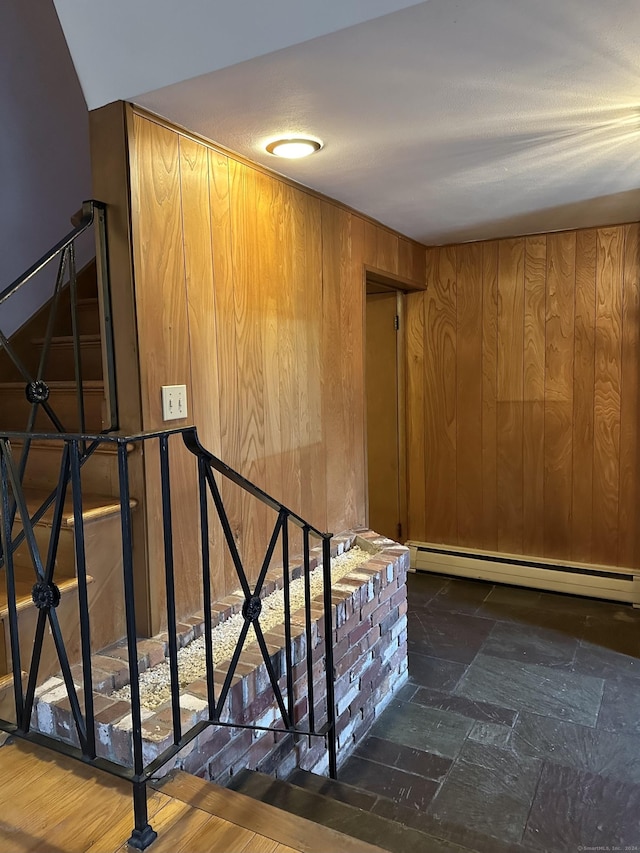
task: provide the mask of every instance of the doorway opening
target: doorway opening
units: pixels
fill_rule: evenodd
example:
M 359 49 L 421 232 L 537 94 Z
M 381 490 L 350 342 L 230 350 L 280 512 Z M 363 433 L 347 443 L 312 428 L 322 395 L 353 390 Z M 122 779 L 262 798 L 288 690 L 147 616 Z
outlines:
M 403 325 L 404 294 L 401 290 L 384 283 L 368 272 L 366 280 L 365 319 L 365 346 L 368 510 L 368 527 L 381 534 L 397 541 L 403 541 L 407 528 L 406 487 L 404 381 L 404 332 Z

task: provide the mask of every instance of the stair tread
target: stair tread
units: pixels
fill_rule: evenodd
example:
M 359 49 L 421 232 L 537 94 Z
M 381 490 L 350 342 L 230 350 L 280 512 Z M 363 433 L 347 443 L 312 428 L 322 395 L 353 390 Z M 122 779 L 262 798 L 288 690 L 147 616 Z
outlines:
M 17 610 L 20 611 L 32 605 L 32 589 L 36 581 L 35 573 L 32 566 L 19 566 L 15 565 L 14 570 Z M 9 613 L 6 581 L 6 573 L 4 569 L 0 574 L 0 619 L 4 619 Z M 54 581 L 62 594 L 77 588 L 78 582 L 76 576 L 54 577 Z M 87 575 L 87 582 L 91 583 L 93 579 Z
M 83 511 L 83 520 L 86 522 L 95 520 L 119 513 L 120 509 L 120 502 L 118 498 L 83 493 L 82 497 Z M 24 492 L 28 511 L 33 514 L 51 494 L 51 490 L 25 487 Z M 74 515 L 71 495 L 67 494 L 63 511 L 62 528 L 72 528 L 74 524 Z M 47 511 L 39 523 L 50 526 L 54 511 L 54 504 Z M 130 506 L 133 510 L 137 505 L 137 501 L 131 497 Z M 18 515 L 15 520 L 19 523 Z
M 51 390 L 76 390 L 77 383 L 73 380 L 51 380 L 46 382 Z M 91 392 L 98 391 L 103 392 L 104 388 L 104 380 L 83 380 L 83 390 Z M 0 390 L 24 390 L 26 384 L 24 380 L 22 381 L 6 381 L 0 382 Z
M 63 444 L 63 440 L 53 439 L 44 439 L 32 438 L 30 445 L 30 450 L 51 451 L 60 454 Z M 118 444 L 114 441 L 105 441 L 97 446 L 91 455 L 102 453 L 107 453 L 113 455 L 117 455 L 118 449 Z M 12 437 L 10 441 L 12 448 L 21 449 L 24 443 L 23 439 L 17 439 Z M 136 448 L 133 442 L 126 442 L 127 452 L 130 453 Z M 91 463 L 89 458 L 86 464 Z
M 180 771 L 175 771 L 151 786 L 158 790 L 210 814 L 218 816 L 304 853 L 326 853 L 333 850 L 342 853 L 382 853 L 382 848 L 374 844 L 365 842 L 299 816 L 293 816 L 268 804 L 248 797 L 242 794 Z
M 256 771 L 244 770 L 234 776 L 230 784 L 231 789 L 313 821 L 369 843 L 376 844 L 391 853 L 446 853 L 462 852 L 466 849 L 453 842 L 447 841 L 410 826 L 399 823 L 393 820 L 303 788 L 285 781 L 272 778 Z
M 73 345 L 74 339 L 74 335 L 60 335 L 51 337 L 51 346 L 66 346 Z M 78 336 L 80 344 L 101 344 L 101 338 L 100 334 L 82 334 Z M 42 337 L 32 339 L 32 344 L 40 346 L 44 344 L 46 339 Z

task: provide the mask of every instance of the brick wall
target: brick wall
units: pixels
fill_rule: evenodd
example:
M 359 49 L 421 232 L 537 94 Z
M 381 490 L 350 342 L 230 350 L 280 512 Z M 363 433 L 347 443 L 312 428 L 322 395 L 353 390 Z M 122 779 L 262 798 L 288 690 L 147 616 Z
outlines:
M 332 603 L 334 658 L 334 684 L 337 718 L 338 763 L 344 761 L 407 676 L 407 623 L 406 574 L 409 564 L 409 550 L 370 531 L 353 531 L 331 540 L 333 556 L 357 544 L 372 556 L 332 586 Z M 175 767 L 224 784 L 232 774 L 245 767 L 284 777 L 296 766 L 324 774 L 329 763 L 323 738 L 211 725 L 161 769 L 165 773 Z M 98 754 L 123 765 L 131 765 L 131 719 L 129 703 L 109 697 L 108 693 L 127 682 L 126 646 L 120 645 L 93 657 L 94 682 L 101 691 L 94 697 Z M 262 656 L 256 647 L 244 649 L 225 707 L 223 721 L 276 727 L 282 724 Z M 33 724 L 43 732 L 78 745 L 64 684 L 55 677 L 38 689 Z M 292 614 L 292 651 L 294 667 L 295 722 L 301 729 L 309 726 L 309 713 L 304 610 Z M 322 596 L 313 600 L 311 657 L 316 729 L 326 721 L 326 685 Z M 143 711 L 144 761 L 150 761 L 172 744 L 171 709 L 168 701 L 154 711 Z M 207 691 L 204 679 L 184 687 L 180 698 L 183 732 L 207 717 Z M 285 685 L 284 627 L 280 625 L 264 635 L 282 691 Z M 166 637 L 162 635 L 137 644 L 141 670 L 154 665 L 166 655 Z M 181 646 L 203 633 L 203 622 L 200 613 L 178 627 Z M 231 595 L 215 607 L 215 621 L 222 621 L 241 609 L 243 598 Z M 230 662 L 224 662 L 216 668 L 216 684 L 221 684 Z M 75 680 L 81 685 L 81 672 L 75 672 Z

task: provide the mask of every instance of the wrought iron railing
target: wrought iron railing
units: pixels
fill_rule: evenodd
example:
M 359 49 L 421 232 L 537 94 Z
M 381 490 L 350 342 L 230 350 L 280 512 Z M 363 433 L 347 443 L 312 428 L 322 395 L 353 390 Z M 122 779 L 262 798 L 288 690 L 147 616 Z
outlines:
M 81 236 L 93 226 L 95 230 L 97 272 L 103 318 L 101 333 L 107 363 L 103 365 L 109 423 L 103 425 L 106 430 L 117 429 L 117 406 L 115 390 L 115 377 L 106 230 L 106 207 L 101 202 L 90 200 L 83 203 L 80 219 L 75 227 L 22 275 L 0 292 L 0 306 L 35 278 L 45 268 L 57 262 L 57 266 L 45 335 L 36 371 L 30 370 L 0 327 L 0 348 L 4 350 L 25 383 L 25 395 L 30 407 L 25 432 L 32 433 L 39 409 L 45 413 L 53 429 L 59 432 L 72 431 L 69 424 L 65 424 L 50 401 L 50 390 L 47 380 L 47 370 L 56 321 L 59 315 L 61 296 L 65 285 L 69 288 L 70 314 L 73 350 L 74 376 L 76 387 L 77 423 L 73 428 L 79 433 L 87 432 L 84 407 L 82 365 L 78 310 L 78 282 L 76 266 L 76 244 Z
M 76 219 L 74 228 L 24 273 L 0 292 L 0 307 L 19 291 L 34 281 L 39 274 L 48 267 L 57 264 L 46 324 L 46 329 L 35 371 L 29 367 L 14 345 L 3 331 L 0 313 L 0 351 L 4 350 L 15 371 L 25 383 L 24 393 L 29 406 L 18 468 L 20 483 L 24 478 L 39 411 L 46 415 L 48 429 L 62 433 L 76 430 L 80 433 L 87 433 L 82 362 L 78 288 L 78 272 L 76 268 L 76 245 L 84 233 L 94 228 L 97 275 L 101 313 L 100 333 L 103 356 L 103 372 L 106 421 L 102 423 L 104 433 L 117 429 L 117 406 L 109 273 L 107 256 L 106 207 L 102 202 L 90 200 L 84 202 Z M 74 425 L 67 423 L 50 398 L 49 376 L 51 348 L 57 324 L 62 318 L 62 294 L 68 287 L 69 305 L 69 316 L 73 353 L 73 380 L 75 385 L 76 413 Z M 93 454 L 98 444 L 82 445 L 81 465 Z M 46 513 L 54 499 L 53 495 L 40 506 L 36 516 L 36 521 Z M 0 547 L 0 569 L 5 565 L 4 550 Z M 17 509 L 14 501 L 9 510 L 12 521 Z M 22 533 L 16 543 L 16 548 L 25 540 Z
M 0 720 L 0 729 L 51 748 L 129 780 L 133 786 L 134 829 L 128 843 L 142 850 L 157 837 L 148 820 L 146 789 L 149 779 L 209 726 L 225 726 L 283 732 L 326 739 L 330 776 L 336 777 L 336 750 L 331 585 L 330 533 L 323 533 L 200 446 L 195 427 L 127 436 L 114 435 L 50 434 L 38 438 L 62 442 L 59 478 L 49 506 L 53 506 L 52 534 L 45 559 L 40 552 L 34 530 L 35 518 L 30 517 L 21 484 L 19 466 L 13 456 L 11 442 L 26 436 L 12 433 L 0 437 L 0 463 L 2 542 L 6 555 L 7 591 L 16 721 Z M 128 768 L 97 754 L 92 668 L 92 624 L 88 598 L 82 491 L 83 446 L 90 448 L 109 442 L 117 447 L 123 588 L 132 726 L 132 763 Z M 137 645 L 136 600 L 132 537 L 132 513 L 128 453 L 133 445 L 142 445 L 147 470 L 152 464 L 154 443 L 157 447 L 163 523 L 162 528 L 173 742 L 150 762 L 144 760 L 139 658 Z M 186 569 L 176 561 L 172 512 L 171 447 L 181 439 L 196 459 L 199 512 L 202 602 L 204 621 L 207 703 L 206 717 L 186 728 L 181 720 L 176 580 Z M 49 624 L 78 737 L 79 748 L 32 730 L 32 718 L 45 625 Z M 280 718 L 279 724 L 263 726 L 232 719 L 226 705 L 244 645 L 252 630 L 261 653 Z M 71 493 L 80 636 L 83 703 L 73 678 L 72 665 L 56 610 L 61 597 L 56 582 L 56 560 L 62 515 L 69 484 Z M 212 602 L 215 573 L 224 549 L 234 565 L 243 598 L 242 627 L 226 674 L 218 690 L 215 683 Z M 252 582 L 234 535 L 223 497 L 232 484 L 276 513 L 275 523 L 256 579 Z M 294 663 L 292 651 L 290 525 L 301 530 L 305 625 L 307 713 L 295 719 Z M 34 637 L 27 645 L 31 655 L 25 690 L 20 672 L 24 651 L 20 643 L 13 557 L 17 535 L 25 538 L 34 572 L 33 603 L 39 612 Z M 283 672 L 275 670 L 260 622 L 263 589 L 279 543 L 281 550 L 284 634 Z M 311 575 L 311 539 L 320 542 L 322 559 L 323 634 L 325 669 L 326 709 L 317 720 L 314 692 Z M 12 500 L 18 510 L 14 521 L 10 510 Z M 217 519 L 215 532 L 211 520 Z

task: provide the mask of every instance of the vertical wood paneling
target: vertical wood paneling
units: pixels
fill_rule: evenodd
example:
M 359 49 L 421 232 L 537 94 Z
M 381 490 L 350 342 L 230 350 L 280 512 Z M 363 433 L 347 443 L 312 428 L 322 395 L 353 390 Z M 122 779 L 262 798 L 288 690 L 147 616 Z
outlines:
M 640 568 L 640 443 L 638 427 L 640 409 L 640 224 L 560 233 L 426 250 L 428 291 L 408 300 L 407 391 L 410 537 L 487 550 Z M 469 518 L 479 490 L 482 497 L 477 518 Z M 457 505 L 451 503 L 450 484 L 456 482 Z M 446 355 L 455 352 L 455 372 Z M 474 455 L 482 457 L 479 467 L 473 464 Z M 478 410 L 478 384 L 481 388 L 481 404 Z M 447 429 L 455 425 L 454 441 Z M 477 448 L 477 431 L 481 436 L 481 450 Z
M 482 271 L 483 293 L 482 318 L 482 505 L 483 532 L 480 547 L 490 550 L 497 550 L 498 530 L 497 499 L 497 389 L 498 333 L 497 323 L 498 311 L 498 242 L 487 242 L 482 245 Z
M 499 242 L 498 263 L 498 288 L 497 435 L 498 547 L 501 552 L 521 553 L 523 546 L 523 362 L 524 340 L 524 246 L 522 240 L 507 240 Z
M 570 558 L 571 549 L 572 451 L 573 380 L 576 232 L 548 235 L 547 242 L 546 346 L 545 383 L 545 518 L 544 541 L 546 554 Z
M 353 487 L 353 479 L 345 469 L 349 467 L 343 455 L 343 449 L 348 446 L 347 439 L 349 429 L 347 421 L 350 415 L 345 409 L 345 390 L 343 380 L 343 365 L 350 348 L 349 342 L 344 340 L 343 329 L 342 294 L 350 271 L 350 214 L 330 203 L 324 202 L 322 206 L 323 288 L 323 415 L 324 435 L 326 452 L 327 524 L 333 532 L 344 528 L 346 518 L 354 512 L 355 493 Z M 342 491 L 335 490 L 338 483 L 343 483 Z
M 265 172 L 235 160 L 130 107 L 127 128 L 121 114 L 108 109 L 103 120 L 92 122 L 98 133 L 120 133 L 128 143 L 130 188 L 123 168 L 118 174 L 124 200 L 131 193 L 131 228 L 128 204 L 110 215 L 122 215 L 133 250 L 138 351 L 132 351 L 142 376 L 130 398 L 142 401 L 142 427 L 160 427 L 160 384 L 187 384 L 190 421 L 196 422 L 203 445 L 320 528 L 338 530 L 364 524 L 366 508 L 364 380 L 364 263 L 393 276 L 403 269 L 413 284 L 425 278 L 425 249 L 413 242 Z M 186 455 L 178 460 L 174 481 L 177 527 L 182 533 L 176 549 L 192 543 L 180 557 L 180 611 L 185 616 L 199 587 L 197 537 L 189 527 L 197 521 L 195 459 Z M 256 572 L 274 520 L 268 511 L 228 483 L 221 484 L 233 536 L 251 571 Z M 148 560 L 149 595 L 144 594 L 156 616 L 161 599 L 162 570 L 158 484 L 149 473 L 144 487 L 154 509 L 145 513 L 150 556 Z M 220 596 L 239 586 L 229 554 L 215 569 L 214 592 Z M 223 554 L 221 527 L 213 520 L 214 552 Z M 134 301 L 129 293 L 128 310 L 133 314 Z
M 640 502 L 639 498 L 640 474 L 640 359 L 640 225 L 635 224 L 624 227 L 623 293 L 622 361 L 622 384 L 620 450 L 619 536 L 618 551 L 618 564 L 625 566 L 638 566 L 640 559 L 639 537 L 640 519 Z
M 234 298 L 234 271 L 231 247 L 232 243 L 231 231 L 229 161 L 227 157 L 214 151 L 209 151 L 212 264 L 215 288 L 216 326 L 216 350 L 208 353 L 207 361 L 201 362 L 200 369 L 204 371 L 210 360 L 217 362 L 219 381 L 220 419 L 219 456 L 237 469 L 240 458 L 240 415 L 238 405 L 238 379 Z M 227 483 L 220 482 L 222 494 L 226 510 L 234 536 L 239 540 L 242 509 L 239 490 Z M 231 556 L 224 544 L 221 527 L 214 523 L 214 529 L 218 544 L 218 551 L 223 553 L 223 577 L 215 585 L 219 595 L 221 586 L 227 592 L 236 588 L 238 582 Z
M 342 328 L 344 337 L 351 343 L 348 349 L 349 359 L 342 362 L 342 381 L 347 393 L 345 401 L 346 410 L 350 415 L 349 420 L 348 446 L 353 448 L 352 472 L 354 495 L 354 508 L 352 518 L 357 519 L 355 524 L 362 526 L 366 523 L 366 442 L 365 379 L 365 278 L 363 273 L 365 236 L 363 220 L 350 213 L 350 264 L 349 275 L 341 295 Z M 397 270 L 397 239 L 395 249 L 395 267 Z
M 574 356 L 574 371 L 572 465 L 571 555 L 574 560 L 591 562 L 593 491 L 593 436 L 596 290 L 596 230 L 577 231 L 576 240 L 576 270 Z
M 382 228 L 377 228 L 377 238 L 376 267 L 381 270 L 396 275 L 398 274 L 398 257 L 399 249 L 398 236 Z
M 322 232 L 322 203 L 317 199 L 296 191 L 295 195 L 297 216 L 302 228 L 299 255 L 299 272 L 296 276 L 299 309 L 296 314 L 297 352 L 303 354 L 304 360 L 299 366 L 301 373 L 299 406 L 301 423 L 306 421 L 306 428 L 301 434 L 301 515 L 320 529 L 327 530 L 327 486 L 324 461 L 323 426 L 323 273 L 322 241 L 317 238 Z
M 446 247 L 429 252 L 427 271 L 427 289 L 425 305 L 425 397 L 426 472 L 427 530 L 430 539 L 436 542 L 457 542 L 456 480 L 456 251 Z
M 426 486 L 425 409 L 425 293 L 409 293 L 405 302 L 407 331 L 406 376 L 407 457 L 409 462 L 407 470 L 408 506 L 408 538 L 423 541 L 427 539 L 426 514 Z
M 595 366 L 594 438 L 593 459 L 593 540 L 592 557 L 595 562 L 606 562 L 618 549 L 619 488 L 620 476 L 620 406 L 622 367 L 621 363 L 622 321 L 622 280 L 624 236 L 622 227 L 598 230 L 597 257 Z
M 140 153 L 136 160 L 137 172 L 132 176 L 134 248 L 134 259 L 139 347 L 141 352 L 154 352 L 154 358 L 140 359 L 143 423 L 145 429 L 162 428 L 160 385 L 185 383 L 190 398 L 189 335 L 187 313 L 181 213 L 179 134 L 134 115 L 133 127 L 136 148 Z
M 137 154 L 132 175 L 132 225 L 139 353 L 152 353 L 153 357 L 141 358 L 140 367 L 143 428 L 149 430 L 163 428 L 161 408 L 161 385 L 186 384 L 188 401 L 192 399 L 192 391 L 189 352 L 189 331 L 184 258 L 184 236 L 182 219 L 180 141 L 177 133 L 134 116 L 133 131 Z M 174 541 L 175 560 L 184 565 L 198 565 L 198 542 L 194 514 L 195 505 L 192 486 L 196 460 L 177 443 L 173 448 L 172 493 L 173 522 L 184 534 Z M 149 564 L 154 567 L 149 586 L 151 609 L 155 619 L 164 618 L 165 598 L 163 574 L 162 507 L 160 500 L 160 471 L 156 460 L 145 466 L 146 493 L 157 497 L 146 502 L 146 525 L 149 532 L 148 549 Z M 189 576 L 183 573 L 176 579 L 176 598 L 180 612 L 188 612 L 197 606 L 198 593 Z
M 457 454 L 456 477 L 458 532 L 458 542 L 462 545 L 472 544 L 482 538 L 483 515 L 482 472 L 482 321 L 483 312 L 482 249 L 481 244 L 469 244 L 459 248 L 457 255 L 456 284 L 457 326 L 456 356 L 457 360 L 456 440 Z
M 546 240 L 544 236 L 526 237 L 525 244 L 524 333 L 523 416 L 523 553 L 540 556 L 544 551 L 544 441 L 545 321 Z
M 264 249 L 260 241 L 258 212 L 261 199 L 258 194 L 258 177 L 255 171 L 230 159 L 231 226 L 233 235 L 232 252 L 234 275 L 234 301 L 238 381 L 237 389 L 240 418 L 239 451 L 243 474 L 262 488 L 266 488 L 265 429 L 264 329 L 263 321 L 267 298 L 261 282 L 261 259 Z M 255 566 L 261 552 L 267 516 L 266 508 L 243 492 L 242 500 L 240 543 L 247 566 Z

